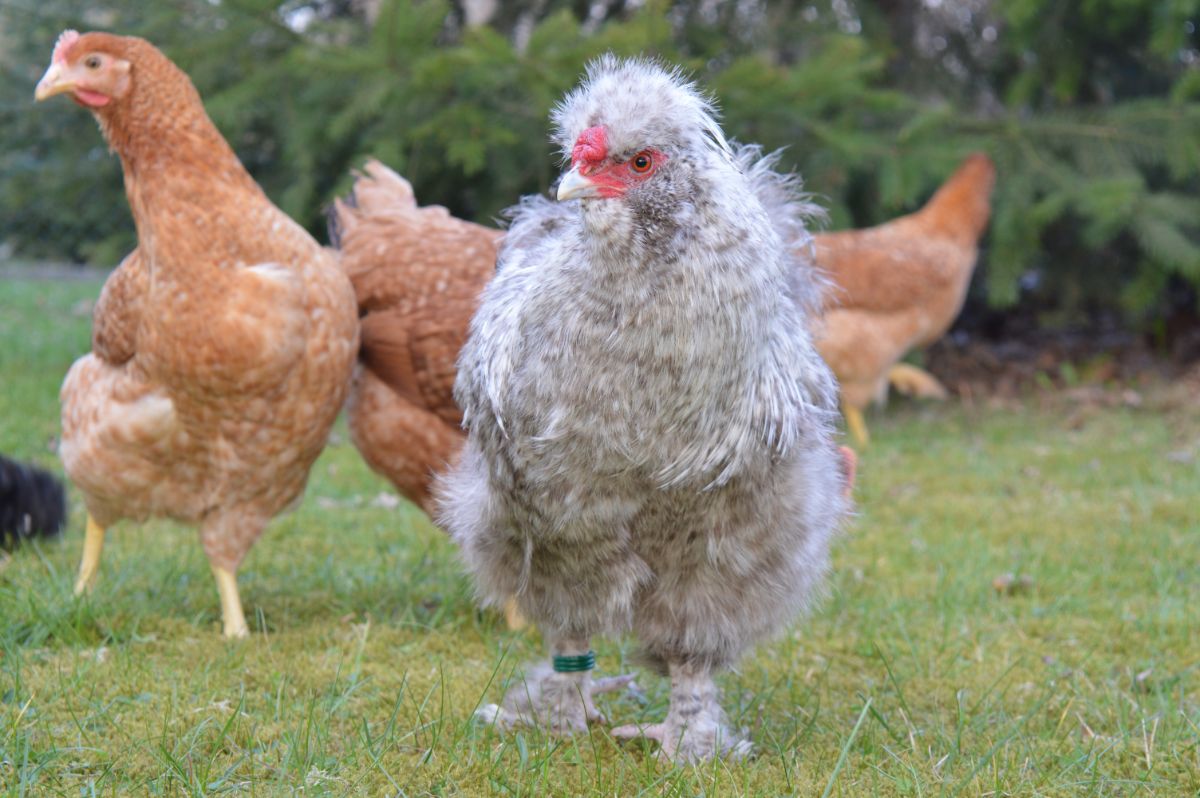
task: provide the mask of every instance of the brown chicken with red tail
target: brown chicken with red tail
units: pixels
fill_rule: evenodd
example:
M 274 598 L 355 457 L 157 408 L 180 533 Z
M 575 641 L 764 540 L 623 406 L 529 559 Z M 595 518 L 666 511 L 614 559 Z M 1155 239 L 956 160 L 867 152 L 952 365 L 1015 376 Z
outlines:
M 196 525 L 221 597 L 224 635 L 237 638 L 249 634 L 236 585 L 236 569 L 267 523 L 301 498 L 311 464 L 320 453 L 345 396 L 358 344 L 358 322 L 353 292 L 335 257 L 269 201 L 208 117 L 190 79 L 150 43 L 137 38 L 67 31 L 58 39 L 49 68 L 35 89 L 38 101 L 63 92 L 95 115 L 109 144 L 122 160 L 127 195 L 137 228 L 138 246 L 109 278 L 94 311 L 93 352 L 77 360 L 63 382 L 61 457 L 68 475 L 84 495 L 89 517 L 76 593 L 86 591 L 96 574 L 106 528 L 122 519 L 165 517 Z

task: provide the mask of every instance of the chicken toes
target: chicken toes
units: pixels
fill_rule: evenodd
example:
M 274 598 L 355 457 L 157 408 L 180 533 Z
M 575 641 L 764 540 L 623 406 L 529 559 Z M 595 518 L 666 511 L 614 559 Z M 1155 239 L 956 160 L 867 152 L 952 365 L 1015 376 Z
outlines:
M 661 723 L 624 725 L 610 730 L 614 737 L 624 739 L 644 738 L 659 742 L 659 758 L 677 764 L 689 764 L 717 758 L 741 759 L 752 751 L 752 746 L 742 733 L 729 727 L 717 699 L 717 691 L 710 674 L 701 669 L 672 665 L 670 669 L 672 681 L 670 705 L 666 719 Z
M 541 662 L 531 668 L 520 681 L 511 685 L 506 693 L 501 705 L 490 704 L 478 710 L 475 717 L 506 729 L 521 725 L 539 727 L 553 734 L 570 734 L 587 731 L 589 723 L 608 723 L 605 717 L 594 704 L 594 695 L 627 688 L 634 682 L 634 673 L 592 680 L 590 672 L 563 673 L 555 672 L 549 662 Z

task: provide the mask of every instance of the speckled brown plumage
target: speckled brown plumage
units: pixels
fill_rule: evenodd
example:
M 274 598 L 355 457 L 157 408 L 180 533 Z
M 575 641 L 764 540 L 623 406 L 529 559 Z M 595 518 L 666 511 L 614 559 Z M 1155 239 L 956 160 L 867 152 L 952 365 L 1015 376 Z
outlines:
M 73 39 L 58 74 L 72 75 L 72 86 L 88 77 L 80 63 L 98 53 L 127 83 L 96 79 L 95 88 L 111 93 L 109 103 L 92 108 L 108 141 L 122 160 L 127 194 L 138 231 L 139 246 L 109 278 L 94 311 L 93 352 L 75 362 L 62 386 L 62 460 L 98 525 L 163 516 L 198 525 L 205 552 L 213 566 L 233 572 L 270 519 L 301 498 L 311 464 L 319 454 L 345 397 L 357 344 L 357 317 L 352 291 L 334 256 L 268 200 L 210 121 L 189 78 L 152 45 L 140 39 L 92 33 Z
M 469 321 L 484 286 L 493 274 L 499 231 L 456 219 L 441 207 L 418 208 L 409 183 L 383 165 L 372 160 L 355 182 L 353 199 L 335 203 L 333 223 L 347 274 L 351 277 L 363 316 L 361 363 L 355 374 L 348 410 L 353 440 L 370 466 L 387 477 L 403 495 L 428 510 L 432 474 L 455 457 L 465 437 L 460 428 L 462 416 L 452 396 L 458 353 L 466 338 Z

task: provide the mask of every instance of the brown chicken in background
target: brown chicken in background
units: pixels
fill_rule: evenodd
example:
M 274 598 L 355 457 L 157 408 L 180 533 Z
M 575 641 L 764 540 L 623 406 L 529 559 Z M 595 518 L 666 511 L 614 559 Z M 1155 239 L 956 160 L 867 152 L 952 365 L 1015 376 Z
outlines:
M 849 430 L 860 446 L 867 443 L 868 435 L 862 412 L 872 400 L 883 401 L 890 382 L 903 392 L 927 398 L 944 398 L 947 392 L 933 376 L 916 367 L 899 362 L 910 349 L 930 345 L 944 334 L 960 312 L 977 257 L 978 243 L 988 223 L 995 170 L 990 158 L 982 154 L 971 155 L 919 211 L 871 228 L 814 235 L 817 263 L 826 271 L 836 287 L 831 291 L 816 343 L 821 355 L 834 371 L 840 384 L 842 406 Z
M 150 43 L 138 38 L 68 31 L 59 38 L 49 68 L 35 90 L 38 101 L 63 92 L 94 114 L 109 144 L 121 159 L 127 195 L 137 228 L 138 246 L 108 279 L 94 310 L 93 351 L 76 361 L 63 382 L 61 457 L 68 475 L 84 495 L 89 517 L 76 593 L 88 590 L 98 567 L 106 527 L 122 519 L 166 517 L 197 525 L 221 598 L 224 634 L 229 638 L 248 635 L 234 572 L 267 523 L 301 498 L 312 462 L 322 450 L 345 396 L 358 345 L 358 324 L 353 292 L 334 255 L 269 201 L 208 117 L 190 79 Z
M 351 198 L 336 201 L 330 219 L 331 241 L 342 251 L 342 262 L 357 294 L 362 325 L 360 363 L 355 372 L 347 408 L 353 441 L 371 467 L 389 479 L 401 494 L 429 512 L 432 508 L 429 490 L 433 471 L 444 468 L 466 439 L 461 428 L 462 415 L 453 398 L 457 359 L 482 290 L 494 272 L 499 231 L 457 219 L 441 206 L 417 207 L 410 183 L 381 163 L 370 160 L 356 179 Z
M 410 183 L 382 163 L 371 160 L 357 176 L 350 198 L 336 201 L 330 215 L 330 239 L 341 250 L 343 267 L 355 288 L 362 322 L 360 361 L 353 378 L 347 410 L 352 439 L 370 467 L 387 478 L 401 494 L 432 515 L 431 485 L 434 473 L 444 469 L 459 452 L 465 439 L 461 412 L 452 397 L 459 355 L 481 292 L 494 273 L 500 231 L 454 218 L 442 206 L 418 207 Z M 510 628 L 519 628 L 525 624 L 512 604 L 505 610 Z

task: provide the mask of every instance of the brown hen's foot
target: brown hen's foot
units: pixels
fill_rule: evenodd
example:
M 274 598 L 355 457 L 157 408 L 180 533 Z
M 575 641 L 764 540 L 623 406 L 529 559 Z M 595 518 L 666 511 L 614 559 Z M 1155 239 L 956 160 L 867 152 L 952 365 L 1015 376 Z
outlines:
M 99 565 L 105 537 L 105 530 L 88 514 L 84 546 L 77 580 L 74 589 L 74 595 L 79 596 L 90 590 L 94 582 Z
M 556 734 L 569 734 L 586 731 L 590 722 L 607 723 L 606 719 L 596 707 L 593 699 L 595 695 L 628 687 L 634 680 L 634 674 L 592 680 L 590 670 L 557 673 L 549 662 L 541 662 L 530 668 L 522 678 L 509 686 L 501 705 L 488 705 L 476 711 L 476 717 L 506 729 L 518 725 L 536 726 Z M 587 643 L 576 640 L 565 644 L 550 643 L 555 656 L 572 657 L 590 656 Z
M 213 564 L 212 569 L 216 580 L 222 609 L 223 627 L 223 636 L 227 639 L 239 639 L 249 637 L 249 632 L 242 607 L 235 573 Z
M 865 448 L 869 443 L 869 434 L 863 416 L 862 411 L 858 408 L 843 403 L 843 414 L 845 418 L 848 431 L 859 448 Z
M 515 598 L 510 597 L 505 604 L 504 613 L 508 629 L 515 631 L 519 631 L 524 629 L 528 626 L 528 622 L 522 614 L 518 606 Z
M 926 399 L 945 400 L 948 396 L 948 391 L 937 379 L 924 370 L 910 364 L 900 363 L 893 366 L 888 373 L 888 381 L 900 392 L 906 395 Z
M 682 665 L 670 665 L 672 684 L 670 705 L 665 722 L 645 725 L 629 724 L 615 728 L 610 732 L 614 737 L 628 739 L 640 737 L 657 741 L 660 745 L 659 758 L 674 763 L 694 763 L 720 757 L 739 760 L 752 752 L 752 745 L 743 735 L 726 724 L 723 712 L 717 700 L 717 690 L 709 672 L 703 669 Z

